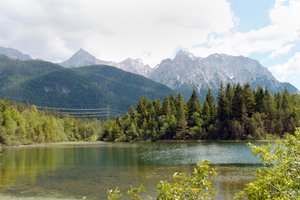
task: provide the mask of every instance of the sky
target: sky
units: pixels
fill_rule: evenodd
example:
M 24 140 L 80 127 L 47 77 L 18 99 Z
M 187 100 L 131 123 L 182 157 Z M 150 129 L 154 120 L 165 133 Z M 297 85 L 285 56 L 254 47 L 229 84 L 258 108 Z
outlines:
M 150 0 L 21 0 L 0 0 L 0 46 L 15 48 L 36 58 L 57 62 L 66 60 L 80 48 L 84 49 L 102 60 L 120 61 L 129 57 L 134 58 L 140 58 L 146 63 L 153 67 L 160 63 L 162 59 L 173 57 L 180 48 L 192 53 L 197 56 L 205 57 L 213 53 L 221 53 L 246 56 L 256 59 L 263 65 L 268 68 L 279 81 L 284 81 L 292 83 L 300 90 L 300 0 Z

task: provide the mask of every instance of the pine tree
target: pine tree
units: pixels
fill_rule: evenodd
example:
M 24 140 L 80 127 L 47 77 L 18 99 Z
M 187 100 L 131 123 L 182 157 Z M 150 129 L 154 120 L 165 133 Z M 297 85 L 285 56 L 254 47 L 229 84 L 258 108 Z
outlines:
M 175 115 L 177 120 L 187 119 L 186 118 L 186 113 L 187 111 L 186 104 L 182 95 L 180 93 L 176 98 L 176 103 L 175 101 L 176 109 L 176 115 Z
M 171 114 L 176 115 L 176 110 L 177 112 L 176 105 L 176 101 L 173 95 L 172 94 L 169 98 L 170 107 L 171 111 Z
M 140 97 L 138 102 L 137 109 L 136 109 L 138 113 L 139 117 L 137 124 L 139 128 L 140 127 L 141 127 L 144 118 L 148 118 L 150 116 L 148 116 L 149 114 L 148 107 L 150 103 L 150 100 L 148 98 L 144 97 Z
M 262 87 L 258 87 L 257 91 L 256 91 L 255 95 L 256 107 L 255 105 L 256 110 L 255 111 L 260 113 L 264 112 L 265 102 L 265 98 L 264 98 L 265 96 L 264 91 Z
M 291 110 L 291 105 L 290 96 L 286 88 L 285 87 L 282 97 L 282 108 L 284 111 Z
M 201 109 L 199 101 L 199 98 L 197 93 L 196 90 L 193 90 L 193 91 L 190 98 L 189 99 L 187 103 L 187 117 L 188 125 L 191 127 L 196 125 L 196 123 L 193 118 L 194 117 L 192 117 L 194 113 L 200 113 Z
M 171 110 L 172 112 L 170 102 L 168 97 L 165 97 L 163 102 L 162 109 L 162 114 L 166 116 L 170 115 L 172 114 Z
M 218 118 L 220 122 L 224 122 L 224 121 L 229 119 L 229 115 L 230 103 L 228 100 L 222 83 L 221 83 L 218 94 L 218 107 L 217 118 Z
M 161 103 L 159 99 L 154 99 L 156 100 L 153 100 L 152 104 L 155 110 L 155 116 L 154 116 L 156 120 L 162 113 L 162 107 Z
M 216 139 L 225 139 L 229 138 L 229 131 L 230 114 L 231 103 L 228 99 L 224 88 L 223 83 L 221 83 L 218 94 L 218 105 L 217 120 L 215 124 L 216 131 L 215 132 L 213 136 L 209 136 Z
M 209 89 L 204 102 L 202 112 L 202 116 L 204 123 L 207 129 L 210 124 L 214 123 L 216 115 L 216 107 L 214 102 L 214 98 L 210 89 Z
M 273 96 L 272 95 L 268 95 L 267 97 L 266 95 L 266 100 L 265 109 L 267 117 L 266 121 L 265 119 L 266 128 L 268 133 L 272 133 L 276 132 L 275 127 L 276 108 L 276 104 Z
M 241 121 L 246 112 L 245 105 L 243 99 L 243 92 L 242 88 L 240 84 L 237 84 L 236 88 L 235 86 L 234 94 L 232 102 L 232 113 L 233 119 L 235 119 L 239 121 Z
M 228 120 L 231 120 L 232 118 L 232 102 L 234 94 L 234 88 L 229 81 L 226 85 L 225 93 L 228 103 L 229 103 L 228 108 Z
M 249 84 L 248 83 L 244 85 L 243 92 L 243 102 L 244 102 L 247 114 L 248 117 L 252 117 L 252 116 L 255 111 L 255 97 L 254 92 Z
M 282 109 L 282 94 L 279 92 L 278 91 L 275 95 L 276 108 L 278 109 Z

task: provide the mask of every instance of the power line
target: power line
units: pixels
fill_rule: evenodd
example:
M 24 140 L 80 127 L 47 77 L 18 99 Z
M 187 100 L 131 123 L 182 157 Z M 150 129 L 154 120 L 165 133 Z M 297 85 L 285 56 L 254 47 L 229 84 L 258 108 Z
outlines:
M 127 111 L 116 108 L 112 108 L 108 105 L 107 107 L 97 108 L 74 108 L 56 107 L 36 106 L 37 108 L 41 110 L 58 112 L 59 113 L 69 115 L 76 118 L 96 118 L 109 119 L 118 115 L 120 115 L 126 113 Z
M 83 109 L 79 108 L 71 108 L 55 107 L 51 107 L 39 106 L 35 106 L 39 109 L 55 110 L 64 111 L 62 110 L 71 111 L 94 111 L 103 110 L 107 110 L 107 108 L 82 108 Z
M 125 114 L 128 111 L 117 108 L 113 108 L 109 106 L 111 105 L 107 105 L 107 107 L 96 107 L 98 105 L 94 104 L 95 108 L 91 108 L 92 104 L 83 104 L 79 105 L 78 103 L 77 108 L 72 108 L 73 104 L 67 105 L 65 104 L 66 107 L 59 107 L 63 105 L 64 104 L 60 104 L 60 106 L 55 106 L 53 107 L 34 105 L 40 110 L 52 112 L 56 112 L 62 114 L 69 115 L 76 118 L 97 118 L 108 119 L 113 118 L 119 115 Z M 28 105 L 30 105 L 26 95 L 22 97 L 24 98 L 19 98 L 11 96 L 7 97 L 3 97 L 1 98 L 5 98 L 25 103 Z M 78 108 L 79 107 L 90 107 L 88 108 Z
M 94 114 L 107 114 L 107 112 L 61 112 L 59 113 L 67 114 L 78 115 L 82 115 L 87 114 L 85 115 Z

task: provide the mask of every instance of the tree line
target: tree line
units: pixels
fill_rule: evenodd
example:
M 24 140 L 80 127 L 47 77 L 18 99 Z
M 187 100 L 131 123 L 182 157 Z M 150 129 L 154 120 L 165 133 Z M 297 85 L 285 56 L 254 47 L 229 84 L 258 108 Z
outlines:
M 136 107 L 132 106 L 126 114 L 120 115 L 115 119 L 102 122 L 98 120 L 83 120 L 75 119 L 67 115 L 60 115 L 56 113 L 44 111 L 38 111 L 35 106 L 28 106 L 5 100 L 0 100 L 0 143 L 7 145 L 56 142 L 65 141 L 88 140 L 121 141 L 134 141 L 147 140 L 151 141 L 164 140 L 188 140 L 209 139 L 213 140 L 220 139 L 226 140 L 245 139 L 262 139 L 280 137 L 286 132 L 292 133 L 295 129 L 295 127 L 300 126 L 300 96 L 297 94 L 289 94 L 287 90 L 280 93 L 271 94 L 269 90 L 259 87 L 255 90 L 251 88 L 249 84 L 242 85 L 221 84 L 216 100 L 213 96 L 211 90 L 208 90 L 204 103 L 200 103 L 196 90 L 194 91 L 186 102 L 181 94 L 176 96 L 172 95 L 165 98 L 162 102 L 158 99 L 152 100 L 141 96 Z
M 56 113 L 44 111 L 38 111 L 35 106 L 27 106 L 9 101 L 5 100 L 0 100 L 0 144 L 11 145 L 54 142 L 67 141 L 87 140 L 96 139 L 102 130 L 102 126 L 100 120 L 83 120 L 75 119 L 67 115 L 60 115 Z
M 252 89 L 249 84 L 241 85 L 232 85 L 228 83 L 225 86 L 221 83 L 216 100 L 209 89 L 203 104 L 199 102 L 197 91 L 193 91 L 187 102 L 184 100 L 183 96 L 179 94 L 176 96 L 172 95 L 167 97 L 161 102 L 157 99 L 152 101 L 145 97 L 140 97 L 139 101 L 136 107 L 132 106 L 128 112 L 122 116 L 118 116 L 116 119 L 105 122 L 100 140 L 109 141 L 128 141 L 149 140 L 153 141 L 160 140 L 188 140 L 209 139 L 213 140 L 218 139 L 226 140 L 247 139 L 265 139 L 269 138 L 280 137 L 287 132 L 292 133 L 296 127 L 300 125 L 300 106 L 299 95 L 293 94 L 289 94 L 287 90 L 273 94 L 266 88 L 259 87 L 256 89 Z

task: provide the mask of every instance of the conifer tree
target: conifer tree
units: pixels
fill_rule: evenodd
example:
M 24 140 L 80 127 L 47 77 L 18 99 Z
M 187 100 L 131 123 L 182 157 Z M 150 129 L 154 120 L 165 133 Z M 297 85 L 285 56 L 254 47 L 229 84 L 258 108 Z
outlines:
M 243 92 L 242 88 L 240 84 L 237 84 L 236 88 L 235 86 L 234 95 L 232 101 L 232 113 L 233 119 L 235 119 L 241 121 L 242 119 L 242 118 L 246 112 L 245 105 L 243 99 Z
M 284 111 L 291 110 L 290 100 L 290 96 L 286 88 L 285 87 L 282 97 L 282 108 Z
M 233 99 L 234 93 L 234 88 L 231 83 L 228 82 L 226 85 L 225 92 L 226 97 L 229 105 L 228 106 L 228 120 L 231 120 L 232 118 L 232 103 L 231 103 Z
M 162 107 L 161 103 L 159 99 L 154 99 L 156 100 L 153 100 L 152 104 L 154 108 L 155 112 L 154 118 L 156 119 L 161 115 L 162 111 Z
M 171 108 L 170 102 L 168 97 L 165 97 L 163 102 L 162 109 L 162 114 L 166 116 L 171 115 L 172 112 L 170 111 L 172 111 Z
M 218 113 L 217 111 L 219 121 L 224 122 L 224 121 L 229 119 L 229 114 L 230 104 L 225 93 L 224 87 L 222 83 L 221 83 L 218 94 Z
M 198 95 L 196 91 L 197 90 L 193 90 L 193 91 L 187 103 L 187 117 L 188 125 L 191 126 L 191 127 L 196 125 L 196 123 L 194 119 L 193 118 L 193 114 L 196 113 L 200 113 L 201 109 Z
M 204 102 L 202 112 L 202 116 L 204 123 L 204 124 L 206 127 L 207 128 L 210 124 L 214 123 L 216 115 L 216 108 L 214 100 L 214 97 L 212 95 L 211 89 L 209 89 Z
M 187 119 L 186 118 L 186 113 L 187 111 L 186 104 L 182 95 L 180 93 L 176 98 L 176 103 L 175 101 L 176 109 L 176 115 L 175 115 L 177 120 Z
M 255 96 L 253 91 L 250 85 L 248 83 L 244 85 L 243 92 L 243 101 L 245 105 L 245 108 L 247 113 L 247 117 L 250 117 L 250 119 L 255 111 Z
M 257 89 L 256 93 L 255 94 L 256 108 L 255 106 L 256 110 L 255 111 L 260 113 L 264 112 L 265 103 L 265 99 L 264 96 L 265 96 L 263 88 L 259 86 Z

